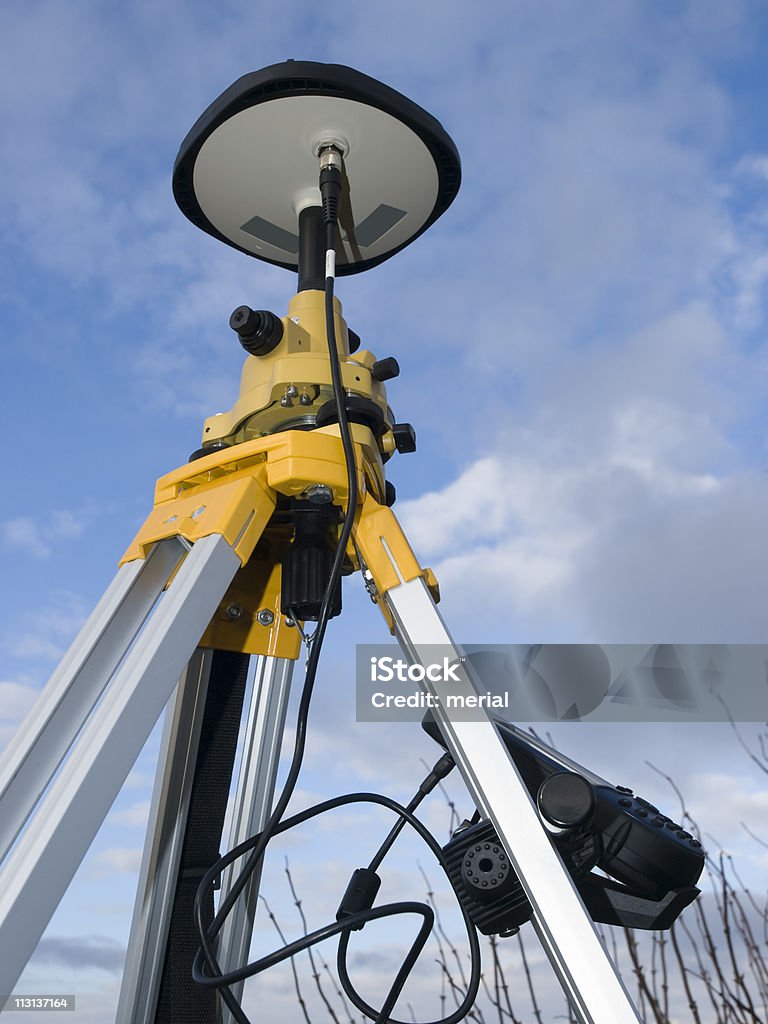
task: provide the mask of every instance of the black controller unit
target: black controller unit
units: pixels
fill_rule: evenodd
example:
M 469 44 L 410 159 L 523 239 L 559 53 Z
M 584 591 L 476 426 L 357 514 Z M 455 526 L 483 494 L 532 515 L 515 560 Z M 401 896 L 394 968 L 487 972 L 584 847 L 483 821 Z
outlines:
M 550 835 L 593 920 L 597 922 L 649 930 L 669 929 L 679 915 L 699 894 L 696 884 L 704 867 L 705 855 L 699 840 L 629 788 L 612 785 L 511 724 L 497 718 L 496 725 Z M 511 934 L 532 917 L 533 909 L 490 820 L 474 820 L 459 827 L 443 850 L 449 879 L 479 931 L 485 934 Z M 426 717 L 423 728 L 439 743 L 445 746 L 440 730 L 431 715 Z M 596 867 L 611 878 L 593 872 Z

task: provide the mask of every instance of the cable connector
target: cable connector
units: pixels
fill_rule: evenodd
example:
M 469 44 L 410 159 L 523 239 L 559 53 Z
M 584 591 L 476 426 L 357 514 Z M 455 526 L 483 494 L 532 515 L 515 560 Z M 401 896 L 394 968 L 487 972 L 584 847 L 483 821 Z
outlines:
M 320 165 L 321 172 L 329 168 L 338 170 L 341 174 L 342 164 L 342 152 L 336 145 L 329 145 L 322 148 L 319 153 Z
M 319 155 L 320 163 L 320 174 L 319 183 L 321 195 L 324 221 L 326 225 L 336 225 L 338 221 L 338 210 L 341 187 L 342 153 L 334 145 L 322 149 Z
M 455 762 L 451 754 L 446 752 L 436 763 L 427 777 L 422 782 L 419 787 L 419 792 L 426 794 L 430 793 L 440 781 L 446 777 L 452 770 L 455 766 Z

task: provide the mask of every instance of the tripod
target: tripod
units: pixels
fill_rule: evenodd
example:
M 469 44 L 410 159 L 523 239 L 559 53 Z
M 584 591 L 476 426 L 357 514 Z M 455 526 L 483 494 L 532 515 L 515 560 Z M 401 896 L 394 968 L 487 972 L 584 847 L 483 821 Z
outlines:
M 466 701 L 478 695 L 470 670 L 437 610 L 437 580 L 417 559 L 392 510 L 394 491 L 385 479 L 384 463 L 394 453 L 414 450 L 411 426 L 393 422 L 383 383 L 398 373 L 396 363 L 359 350 L 333 294 L 335 207 L 340 192 L 341 219 L 352 189 L 354 161 L 368 132 L 381 132 L 380 114 L 394 122 L 385 144 L 398 141 L 397 162 L 409 151 L 397 125 L 428 140 L 439 200 L 428 199 L 413 224 L 407 198 L 388 197 L 363 220 L 349 222 L 340 248 L 348 274 L 379 263 L 420 233 L 445 207 L 450 168 L 441 126 L 401 96 L 347 69 L 289 62 L 242 79 L 212 106 L 182 146 L 173 184 L 182 209 L 206 230 L 241 249 L 250 235 L 258 257 L 288 266 L 286 229 L 263 216 L 230 215 L 248 230 L 227 228 L 228 198 L 205 192 L 238 116 L 268 117 L 282 103 L 281 124 L 294 127 L 294 114 L 315 125 L 306 146 L 320 172 L 321 207 L 314 192 L 300 203 L 295 249 L 300 288 L 284 317 L 240 307 L 229 320 L 249 354 L 236 407 L 205 422 L 203 449 L 157 483 L 153 509 L 123 558 L 120 569 L 10 745 L 0 768 L 0 844 L 7 857 L 0 876 L 0 991 L 9 994 L 162 710 L 169 704 L 118 1014 L 118 1024 L 191 1019 L 177 1003 L 164 1018 L 163 1001 L 173 989 L 163 971 L 165 949 L 210 862 L 190 861 L 193 794 L 208 770 L 200 759 L 233 741 L 217 731 L 215 707 L 232 702 L 230 721 L 240 720 L 248 654 L 259 657 L 236 796 L 232 839 L 236 844 L 272 821 L 275 780 L 292 674 L 306 621 L 324 622 L 341 608 L 335 579 L 342 569 L 361 573 L 367 589 L 410 663 L 427 666 L 439 647 L 456 667 L 452 692 Z M 441 686 L 425 674 L 421 684 L 432 699 L 435 722 L 481 816 L 492 823 L 532 906 L 534 927 L 581 1024 L 637 1024 L 637 1014 L 492 719 L 460 721 L 441 705 Z M 258 889 L 255 869 L 219 937 L 217 960 L 224 974 L 246 964 Z M 202 817 L 223 816 L 227 777 L 202 806 Z M 220 903 L 234 890 L 234 868 L 221 876 Z M 331 100 L 333 116 L 317 103 L 286 109 L 303 98 Z M 301 95 L 284 96 L 286 82 L 303 82 Z M 346 103 L 354 108 L 347 124 L 340 112 Z M 376 112 L 372 129 L 364 122 L 370 109 Z M 416 189 L 407 165 L 402 180 Z M 229 986 L 238 999 L 243 982 Z M 457 160 L 451 189 L 458 189 Z M 352 185 L 342 192 L 343 171 Z

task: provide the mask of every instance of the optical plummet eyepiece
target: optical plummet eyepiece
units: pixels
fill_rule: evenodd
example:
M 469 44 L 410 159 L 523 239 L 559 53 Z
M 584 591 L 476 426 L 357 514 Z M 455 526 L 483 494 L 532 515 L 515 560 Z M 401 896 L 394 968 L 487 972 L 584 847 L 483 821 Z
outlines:
M 254 311 L 245 304 L 234 310 L 229 319 L 229 325 L 238 335 L 243 348 L 250 354 L 256 356 L 266 355 L 278 345 L 283 336 L 283 325 L 280 319 L 270 311 Z

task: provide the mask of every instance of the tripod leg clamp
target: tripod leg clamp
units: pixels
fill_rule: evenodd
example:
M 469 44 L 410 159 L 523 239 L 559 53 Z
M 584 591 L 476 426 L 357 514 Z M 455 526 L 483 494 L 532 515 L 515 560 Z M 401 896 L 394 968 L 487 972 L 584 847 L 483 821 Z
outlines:
M 122 559 L 121 564 L 139 558 L 144 558 L 155 543 L 173 536 L 182 537 L 191 544 L 208 535 L 221 534 L 232 547 L 243 565 L 247 562 L 275 508 L 275 495 L 267 483 L 267 466 L 263 462 L 249 468 L 249 473 L 233 473 L 230 479 L 215 478 L 211 480 L 176 480 L 172 496 L 156 501 L 154 508 Z M 179 477 L 179 470 L 158 482 L 158 495 L 162 493 L 162 485 L 172 476 Z M 197 467 L 185 467 L 191 477 Z
M 353 531 L 353 543 L 361 563 L 365 584 L 373 600 L 377 603 L 392 632 L 394 632 L 394 621 L 385 599 L 387 592 L 400 584 L 420 577 L 424 579 L 434 601 L 438 602 L 440 597 L 438 583 L 431 569 L 421 567 L 396 517 L 390 508 L 379 505 L 368 492 L 364 499 L 360 515 Z

